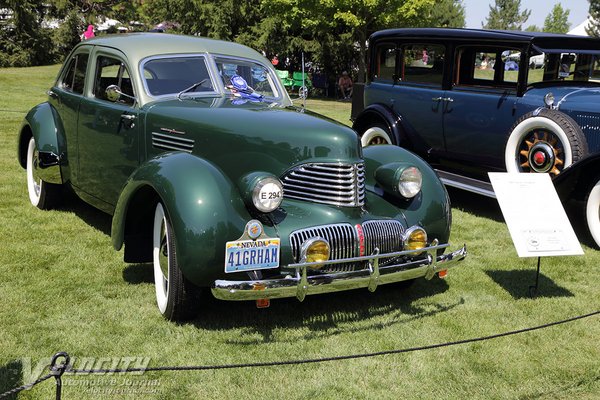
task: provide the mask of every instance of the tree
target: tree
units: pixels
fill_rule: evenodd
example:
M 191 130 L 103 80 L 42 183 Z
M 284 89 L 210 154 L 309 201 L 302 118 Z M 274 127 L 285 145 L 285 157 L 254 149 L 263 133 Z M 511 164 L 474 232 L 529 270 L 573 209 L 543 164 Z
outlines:
M 561 4 L 557 2 L 554 6 L 552 10 L 545 19 L 543 31 L 545 32 L 560 33 L 567 33 L 569 29 L 570 25 L 568 19 L 570 13 L 569 9 L 564 10 Z
M 0 27 L 0 66 L 17 66 L 43 65 L 53 61 L 52 52 L 52 43 L 50 39 L 50 30 L 41 26 L 48 8 L 42 0 L 0 0 L 0 9 L 10 10 L 7 23 Z
M 430 9 L 427 18 L 431 22 L 430 26 L 450 28 L 462 28 L 466 26 L 465 15 L 465 7 L 462 3 L 462 0 L 441 0 L 436 2 L 435 6 Z
M 523 25 L 527 20 L 532 12 L 526 9 L 521 12 L 520 10 L 521 4 L 521 0 L 495 0 L 495 7 L 489 6 L 490 11 L 487 19 L 487 23 L 482 27 L 485 29 L 514 30 L 521 30 Z
M 589 36 L 596 37 L 600 37 L 600 0 L 589 0 L 590 3 L 589 12 L 588 26 L 585 28 L 586 32 Z

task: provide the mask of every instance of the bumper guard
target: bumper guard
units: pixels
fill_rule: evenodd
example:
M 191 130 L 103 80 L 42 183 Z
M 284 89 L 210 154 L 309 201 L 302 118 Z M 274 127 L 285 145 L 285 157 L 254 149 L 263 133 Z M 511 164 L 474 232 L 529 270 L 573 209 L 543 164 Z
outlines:
M 325 293 L 348 290 L 367 287 L 369 291 L 374 292 L 379 285 L 403 281 L 423 277 L 430 280 L 436 273 L 456 266 L 457 262 L 463 260 L 467 254 L 466 246 L 447 254 L 436 256 L 437 250 L 447 248 L 448 244 L 439 244 L 435 239 L 428 248 L 419 249 L 418 253 L 427 252 L 426 258 L 390 266 L 379 267 L 379 259 L 415 254 L 415 251 L 405 251 L 382 254 L 376 248 L 372 255 L 335 260 L 319 263 L 307 263 L 289 264 L 287 268 L 296 268 L 296 277 L 289 276 L 277 279 L 240 281 L 216 280 L 211 288 L 213 296 L 221 300 L 236 301 L 297 297 L 299 301 L 303 301 L 306 295 Z M 316 265 L 327 265 L 356 262 L 368 261 L 368 267 L 363 270 L 307 276 L 307 268 Z

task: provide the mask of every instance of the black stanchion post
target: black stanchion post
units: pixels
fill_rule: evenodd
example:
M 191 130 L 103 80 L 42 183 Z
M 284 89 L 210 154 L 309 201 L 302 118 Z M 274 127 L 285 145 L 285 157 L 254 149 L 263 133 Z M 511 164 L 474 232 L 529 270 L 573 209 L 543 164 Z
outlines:
M 50 366 L 51 371 L 51 375 L 55 377 L 56 383 L 56 400 L 60 400 L 62 391 L 62 383 L 61 378 L 63 374 L 69 365 L 70 363 L 70 359 L 69 355 L 65 352 L 60 352 L 55 354 L 52 358 Z M 61 364 L 56 364 L 57 360 L 62 357 L 65 361 Z

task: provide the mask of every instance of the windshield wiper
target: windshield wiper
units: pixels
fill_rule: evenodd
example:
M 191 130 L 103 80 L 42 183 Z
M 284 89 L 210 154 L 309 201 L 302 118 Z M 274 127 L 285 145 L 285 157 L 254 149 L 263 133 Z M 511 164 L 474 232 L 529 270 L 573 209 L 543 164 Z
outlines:
M 194 84 L 178 93 L 177 97 L 180 101 L 181 99 L 181 95 L 191 91 L 197 87 L 200 86 L 208 80 L 208 78 L 206 78 Z

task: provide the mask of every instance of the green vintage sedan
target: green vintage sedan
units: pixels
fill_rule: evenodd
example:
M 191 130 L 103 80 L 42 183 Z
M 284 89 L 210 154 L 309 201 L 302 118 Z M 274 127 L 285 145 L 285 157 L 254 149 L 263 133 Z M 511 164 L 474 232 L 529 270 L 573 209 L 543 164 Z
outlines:
M 301 302 L 306 295 L 360 288 L 375 289 L 382 284 L 446 275 L 446 271 L 467 255 L 465 247 L 445 254 L 451 226 L 451 211 L 447 193 L 434 172 L 420 158 L 397 146 L 375 146 L 363 149 L 354 130 L 294 106 L 269 62 L 257 52 L 239 44 L 194 37 L 159 34 L 113 35 L 85 41 L 73 48 L 49 93 L 48 101 L 34 107 L 26 116 L 18 140 L 18 160 L 27 173 L 28 196 L 33 205 L 45 210 L 59 204 L 64 187 L 72 189 L 81 199 L 112 216 L 112 240 L 115 250 L 124 247 L 125 262 L 153 264 L 158 309 L 169 321 L 190 318 L 201 308 L 199 292 L 206 289 L 221 300 L 255 300 L 258 306 L 267 306 L 272 298 L 297 297 Z

